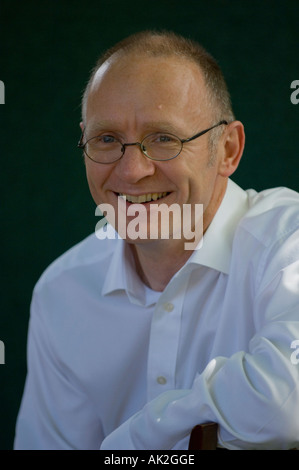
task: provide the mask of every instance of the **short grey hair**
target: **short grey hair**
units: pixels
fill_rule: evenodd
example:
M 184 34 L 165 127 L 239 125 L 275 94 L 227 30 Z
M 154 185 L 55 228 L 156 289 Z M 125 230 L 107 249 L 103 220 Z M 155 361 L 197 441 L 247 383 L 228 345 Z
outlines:
M 82 103 L 82 113 L 83 123 L 85 120 L 87 99 L 95 75 L 101 65 L 110 59 L 118 56 L 122 57 L 128 54 L 133 53 L 142 54 L 151 57 L 161 57 L 177 56 L 188 60 L 198 65 L 203 74 L 204 79 L 207 89 L 207 101 L 213 111 L 215 121 L 225 120 L 230 123 L 235 120 L 229 92 L 222 72 L 220 67 L 214 58 L 207 52 L 205 48 L 195 41 L 169 31 L 163 31 L 159 32 L 150 30 L 136 33 L 122 40 L 107 50 L 100 56 L 92 70 L 89 80 L 83 94 Z M 215 144 L 222 132 L 222 127 L 212 130 L 210 142 Z

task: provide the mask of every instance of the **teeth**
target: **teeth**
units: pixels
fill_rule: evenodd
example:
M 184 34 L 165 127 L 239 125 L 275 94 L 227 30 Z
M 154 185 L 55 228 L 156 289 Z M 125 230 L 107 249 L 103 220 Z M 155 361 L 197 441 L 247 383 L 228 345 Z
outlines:
M 155 201 L 167 195 L 167 192 L 163 192 L 159 193 L 149 193 L 138 196 L 134 196 L 120 193 L 119 196 L 128 201 L 132 203 L 140 203 L 149 202 L 153 200 Z

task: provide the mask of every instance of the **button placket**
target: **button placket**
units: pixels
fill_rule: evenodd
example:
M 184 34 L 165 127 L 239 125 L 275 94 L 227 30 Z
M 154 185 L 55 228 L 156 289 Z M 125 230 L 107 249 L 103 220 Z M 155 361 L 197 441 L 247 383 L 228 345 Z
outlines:
M 175 389 L 175 375 L 178 349 L 181 325 L 181 317 L 186 287 L 188 283 L 189 275 L 182 279 L 175 279 L 167 287 L 156 306 L 152 321 L 150 336 L 148 360 L 148 382 L 147 386 L 148 392 L 148 400 L 153 399 L 165 390 Z

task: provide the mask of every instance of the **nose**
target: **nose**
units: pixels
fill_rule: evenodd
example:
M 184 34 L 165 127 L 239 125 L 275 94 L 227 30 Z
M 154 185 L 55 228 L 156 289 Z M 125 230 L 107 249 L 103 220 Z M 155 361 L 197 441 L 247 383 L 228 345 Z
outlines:
M 128 183 L 134 184 L 147 176 L 152 176 L 155 172 L 156 167 L 155 162 L 148 158 L 144 154 L 141 150 L 141 145 L 138 141 L 134 143 L 130 143 L 124 144 L 124 153 L 122 157 L 118 162 L 115 168 L 115 170 L 120 178 Z

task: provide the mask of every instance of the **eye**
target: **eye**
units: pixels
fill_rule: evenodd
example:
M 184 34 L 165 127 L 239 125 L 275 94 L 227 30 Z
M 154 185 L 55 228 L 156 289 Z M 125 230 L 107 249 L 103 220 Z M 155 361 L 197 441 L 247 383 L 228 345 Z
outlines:
M 158 134 L 153 134 L 149 136 L 147 140 L 152 144 L 163 145 L 172 144 L 177 142 L 177 138 L 174 136 L 170 134 L 156 133 Z
M 120 145 L 120 142 L 113 135 L 107 134 L 103 134 L 92 138 L 88 141 L 88 145 L 91 146 L 99 148 L 109 148 L 111 147 Z
M 114 135 L 107 134 L 103 134 L 94 137 L 88 140 L 87 143 L 86 150 L 90 153 L 100 151 L 105 152 L 112 151 L 119 148 L 121 144 L 118 139 L 113 136 Z
M 118 142 L 118 140 L 114 137 L 110 135 L 100 135 L 102 136 L 98 136 L 97 138 L 100 143 L 107 144 L 112 144 Z
M 167 143 L 172 141 L 173 140 L 171 136 L 170 135 L 166 135 L 160 134 L 162 135 L 159 135 L 157 140 L 162 143 Z

